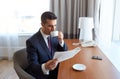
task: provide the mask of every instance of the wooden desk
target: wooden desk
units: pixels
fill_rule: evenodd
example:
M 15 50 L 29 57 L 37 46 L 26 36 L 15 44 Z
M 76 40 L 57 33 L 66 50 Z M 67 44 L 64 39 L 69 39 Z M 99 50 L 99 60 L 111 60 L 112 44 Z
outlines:
M 92 47 L 88 48 L 81 48 L 82 50 L 76 55 L 72 58 L 67 60 L 60 63 L 58 75 L 58 79 L 120 79 L 120 73 L 109 60 L 101 51 L 98 47 Z M 72 69 L 73 64 L 77 64 L 76 63 L 84 64 L 87 67 L 86 70 L 82 71 L 77 71 Z M 72 43 L 74 42 L 78 42 L 78 40 L 74 39 L 68 39 L 64 41 L 67 43 L 69 50 L 74 48 L 78 46 L 73 46 Z M 90 58 L 94 55 L 98 55 L 103 57 L 101 58 L 104 60 L 98 60 L 92 59 Z

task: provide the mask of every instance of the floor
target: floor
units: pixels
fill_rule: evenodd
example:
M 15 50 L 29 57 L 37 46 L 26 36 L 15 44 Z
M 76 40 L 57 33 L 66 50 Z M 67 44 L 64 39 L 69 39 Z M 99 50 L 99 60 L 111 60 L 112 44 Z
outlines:
M 0 60 L 0 79 L 19 79 L 13 67 L 13 62 L 12 61 L 4 60 Z

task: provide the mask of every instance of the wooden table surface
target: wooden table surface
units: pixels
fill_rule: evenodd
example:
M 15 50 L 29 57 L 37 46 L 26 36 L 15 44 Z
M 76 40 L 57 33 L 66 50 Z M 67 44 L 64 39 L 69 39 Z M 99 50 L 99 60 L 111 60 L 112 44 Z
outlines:
M 120 73 L 115 67 L 109 60 L 96 45 L 96 47 L 90 47 L 84 48 L 80 46 L 82 50 L 72 58 L 64 61 L 60 63 L 59 67 L 58 78 L 59 79 L 120 79 Z M 80 41 L 76 39 L 65 39 L 66 44 L 67 43 L 69 51 L 70 50 L 77 47 L 79 46 L 75 46 L 71 44 L 73 43 L 77 43 Z M 84 64 L 86 66 L 86 70 L 82 71 L 77 71 L 72 68 L 72 66 L 75 64 Z M 98 60 L 92 59 L 90 58 L 94 55 L 102 56 L 102 60 Z

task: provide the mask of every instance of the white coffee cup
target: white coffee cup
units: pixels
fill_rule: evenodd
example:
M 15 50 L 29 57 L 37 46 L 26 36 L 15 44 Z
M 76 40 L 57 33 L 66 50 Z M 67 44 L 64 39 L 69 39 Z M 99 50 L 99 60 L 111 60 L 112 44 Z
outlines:
M 56 31 L 53 31 L 49 34 L 53 37 L 59 36 L 58 35 L 58 31 L 54 30 Z

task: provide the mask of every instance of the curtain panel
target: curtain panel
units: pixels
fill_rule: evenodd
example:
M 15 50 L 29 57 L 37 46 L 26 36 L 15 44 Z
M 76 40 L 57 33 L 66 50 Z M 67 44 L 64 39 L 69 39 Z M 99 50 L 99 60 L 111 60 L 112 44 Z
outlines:
M 57 29 L 63 32 L 64 33 L 64 37 L 67 38 L 78 38 L 79 35 L 78 22 L 79 17 L 84 17 L 82 16 L 87 17 L 87 16 L 89 17 L 93 17 L 94 7 L 94 0 L 51 0 L 50 6 L 50 10 L 56 14 L 58 16 Z
M 40 16 L 44 11 L 49 10 L 49 1 L 51 0 L 43 0 L 45 1 L 39 0 L 0 0 L 0 60 L 3 59 L 5 59 L 12 60 L 14 52 L 16 52 L 18 50 L 26 47 L 26 39 L 28 39 L 34 32 L 38 31 L 38 29 L 42 26 L 38 25 L 40 24 Z M 45 4 L 47 5 L 44 5 Z

